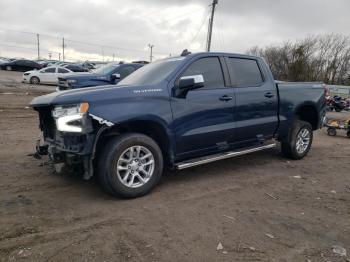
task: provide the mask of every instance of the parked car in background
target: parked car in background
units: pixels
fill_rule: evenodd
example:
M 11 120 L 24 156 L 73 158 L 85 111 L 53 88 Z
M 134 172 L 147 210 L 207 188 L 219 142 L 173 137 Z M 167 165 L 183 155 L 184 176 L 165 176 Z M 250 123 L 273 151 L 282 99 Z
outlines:
M 81 88 L 88 87 L 105 85 L 116 84 L 121 80 L 132 73 L 136 70 L 143 66 L 143 64 L 132 63 L 128 64 L 114 64 L 112 63 L 101 67 L 97 69 L 91 73 L 70 75 L 66 77 L 59 77 L 58 90 L 61 91 L 71 89 Z
M 85 61 L 87 62 L 85 62 L 81 64 L 80 65 L 84 68 L 88 70 L 92 70 L 95 69 L 95 65 L 92 63 Z
M 111 194 L 124 197 L 137 197 L 149 193 L 160 180 L 165 166 L 179 170 L 227 158 L 276 147 L 276 141 L 280 142 L 283 155 L 291 159 L 301 159 L 306 156 L 311 147 L 313 139 L 313 131 L 320 128 L 325 114 L 325 84 L 316 82 L 276 83 L 268 66 L 262 58 L 253 56 L 212 52 L 193 54 L 183 57 L 174 57 L 150 63 L 127 77 L 115 86 L 96 87 L 55 93 L 35 98 L 30 105 L 39 113 L 40 125 L 45 143 L 42 147 L 38 146 L 38 154 L 48 154 L 58 168 L 73 168 L 84 172 L 84 178 L 88 179 L 96 174 L 105 190 Z
M 56 67 L 52 66 L 54 67 L 47 67 L 40 70 L 36 70 L 25 72 L 23 75 L 23 80 L 22 82 L 33 84 L 57 84 L 58 82 L 58 77 L 70 74 L 73 74 L 74 72 L 66 68 L 60 67 Z
M 9 60 L 5 58 L 2 58 L 1 56 L 0 60 L 0 64 L 6 63 L 10 61 L 11 60 Z
M 31 70 L 37 70 L 42 68 L 43 66 L 33 61 L 29 60 L 13 60 L 15 61 L 7 62 L 0 64 L 0 69 L 10 71 L 18 71 L 25 72 Z
M 67 64 L 62 66 L 74 72 L 88 72 L 89 70 L 79 65 L 75 64 Z

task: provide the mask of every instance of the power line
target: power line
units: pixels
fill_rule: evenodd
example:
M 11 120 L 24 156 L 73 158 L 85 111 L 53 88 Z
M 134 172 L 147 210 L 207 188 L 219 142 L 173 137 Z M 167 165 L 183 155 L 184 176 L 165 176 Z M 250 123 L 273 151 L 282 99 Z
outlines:
M 103 47 L 112 49 L 116 50 L 116 49 L 120 50 L 134 52 L 145 53 L 149 52 L 147 50 L 133 49 L 129 48 L 125 48 L 117 46 L 105 45 L 88 42 L 81 41 L 70 39 L 65 39 L 66 42 L 70 42 L 88 45 L 90 46 Z M 10 29 L 0 28 L 1 30 L 10 31 L 14 32 L 28 34 L 35 35 L 38 33 L 21 31 Z M 45 34 L 40 33 L 41 36 L 51 37 L 52 38 L 58 39 L 61 37 Z M 163 55 L 167 55 L 167 53 L 154 52 L 157 54 Z
M 0 43 L 0 46 L 12 48 L 25 49 L 33 51 L 37 51 L 37 49 L 36 48 L 24 47 L 25 46 L 9 45 Z M 59 52 L 52 51 L 47 49 L 44 49 L 44 51 L 48 51 L 49 52 L 58 54 Z
M 220 10 L 221 7 L 217 9 L 218 10 L 217 13 L 218 22 L 220 23 L 220 28 L 217 28 L 218 34 L 219 32 L 219 38 L 220 36 L 221 40 L 223 46 L 222 51 L 226 50 L 225 37 L 223 35 L 222 29 L 223 29 L 222 12 L 220 13 L 219 11 L 223 10 L 221 8 Z
M 190 46 L 192 44 L 199 34 L 205 23 L 205 22 L 207 19 L 210 13 L 209 14 L 208 10 L 207 8 L 203 14 L 202 20 L 200 25 L 199 28 L 198 28 L 196 33 L 190 42 Z

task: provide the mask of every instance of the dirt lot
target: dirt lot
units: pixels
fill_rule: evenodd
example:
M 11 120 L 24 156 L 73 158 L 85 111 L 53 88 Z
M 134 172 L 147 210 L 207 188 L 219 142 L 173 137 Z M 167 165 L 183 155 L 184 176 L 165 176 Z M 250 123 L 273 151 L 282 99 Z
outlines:
M 0 261 L 196 261 L 350 261 L 350 140 L 343 134 L 336 137 L 328 137 L 323 130 L 316 132 L 313 147 L 308 156 L 302 161 L 288 161 L 280 156 L 277 150 L 256 153 L 178 172 L 167 172 L 160 184 L 150 195 L 134 200 L 115 199 L 104 193 L 96 180 L 84 181 L 81 177 L 54 175 L 48 166 L 38 166 L 42 162 L 26 155 L 33 152 L 35 140 L 40 136 L 36 113 L 26 107 L 32 98 L 54 89 L 54 87 L 35 87 L 18 83 L 20 74 L 0 71 L 0 171 Z M 335 254 L 332 249 L 334 245 L 346 248 L 349 258 Z M 219 243 L 223 246 L 223 250 L 216 250 Z

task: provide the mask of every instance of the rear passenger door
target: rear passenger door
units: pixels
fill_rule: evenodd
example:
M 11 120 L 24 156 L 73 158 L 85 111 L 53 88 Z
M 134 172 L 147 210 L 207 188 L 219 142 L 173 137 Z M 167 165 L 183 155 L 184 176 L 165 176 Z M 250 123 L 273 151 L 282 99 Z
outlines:
M 259 60 L 237 57 L 227 57 L 226 60 L 230 76 L 232 88 L 233 86 L 236 99 L 236 105 L 234 115 L 236 125 L 235 136 L 235 140 L 238 142 L 252 142 L 258 139 L 263 138 L 267 139 L 271 138 L 277 128 L 278 122 L 277 109 L 278 111 L 278 98 L 276 88 L 272 80 L 268 79 L 268 75 L 263 69 L 265 68 L 263 64 L 259 64 Z

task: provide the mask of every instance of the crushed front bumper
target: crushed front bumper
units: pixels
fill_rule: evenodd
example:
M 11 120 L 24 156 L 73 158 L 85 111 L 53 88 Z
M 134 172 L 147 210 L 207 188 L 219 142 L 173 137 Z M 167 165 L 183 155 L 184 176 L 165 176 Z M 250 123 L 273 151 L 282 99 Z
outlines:
M 50 161 L 55 167 L 56 171 L 59 171 L 63 167 L 76 170 L 83 173 L 85 179 L 91 178 L 93 174 L 93 165 L 92 161 L 96 135 L 95 131 L 96 127 L 93 126 L 93 119 L 88 115 L 83 119 L 84 133 L 77 133 L 61 132 L 57 130 L 55 121 L 51 115 L 51 108 L 41 108 L 37 111 L 39 112 L 40 128 L 43 134 L 43 139 L 39 140 L 36 145 L 36 151 L 35 156 L 48 155 Z

